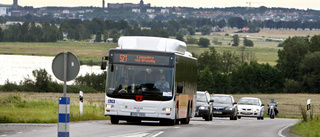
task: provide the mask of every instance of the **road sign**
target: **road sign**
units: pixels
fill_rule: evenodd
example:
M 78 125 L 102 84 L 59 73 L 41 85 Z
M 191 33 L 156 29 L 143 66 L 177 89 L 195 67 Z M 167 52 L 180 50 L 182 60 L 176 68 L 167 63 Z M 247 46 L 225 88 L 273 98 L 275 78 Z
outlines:
M 66 76 L 66 81 L 68 81 L 72 80 L 78 75 L 80 68 L 80 63 L 78 59 L 75 55 L 70 52 L 64 52 L 57 54 L 53 61 L 52 65 L 52 69 L 54 74 L 59 80 L 64 81 L 64 70 L 65 62 L 64 62 L 66 59 L 66 69 L 67 67 Z

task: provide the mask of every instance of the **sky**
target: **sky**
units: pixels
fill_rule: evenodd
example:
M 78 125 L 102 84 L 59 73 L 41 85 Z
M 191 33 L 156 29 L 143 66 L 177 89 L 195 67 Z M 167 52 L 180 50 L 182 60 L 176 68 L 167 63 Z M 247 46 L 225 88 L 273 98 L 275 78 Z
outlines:
M 320 0 L 144 0 L 144 3 L 150 3 L 152 7 L 180 7 L 209 8 L 220 7 L 218 8 L 231 7 L 249 7 L 250 4 L 252 7 L 256 7 L 265 6 L 269 8 L 274 7 L 290 8 L 301 9 L 305 9 L 303 10 L 309 9 L 320 10 Z M 18 5 L 23 6 L 43 7 L 50 6 L 63 6 L 70 7 L 83 6 L 87 6 L 102 7 L 102 0 L 18 0 Z M 107 8 L 107 3 L 139 3 L 141 0 L 105 0 L 106 6 Z M 14 0 L 0 0 L 0 4 L 12 4 Z

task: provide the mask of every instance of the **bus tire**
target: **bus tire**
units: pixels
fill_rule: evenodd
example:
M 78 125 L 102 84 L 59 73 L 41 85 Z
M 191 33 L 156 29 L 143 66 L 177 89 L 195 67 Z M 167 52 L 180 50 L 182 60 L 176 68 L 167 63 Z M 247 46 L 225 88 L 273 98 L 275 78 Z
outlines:
M 111 116 L 111 123 L 114 124 L 118 124 L 119 122 L 119 118 L 115 116 Z
M 181 120 L 181 124 L 189 124 L 190 120 L 190 118 L 188 117 L 186 118 Z
M 160 120 L 160 124 L 163 125 L 175 125 L 176 121 L 176 119 L 173 120 L 169 119 L 163 119 L 165 120 Z

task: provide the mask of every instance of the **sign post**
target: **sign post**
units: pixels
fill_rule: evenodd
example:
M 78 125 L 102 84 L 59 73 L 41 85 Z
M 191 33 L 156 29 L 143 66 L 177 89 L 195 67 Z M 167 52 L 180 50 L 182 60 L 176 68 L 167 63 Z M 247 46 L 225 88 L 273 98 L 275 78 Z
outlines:
M 311 111 L 310 113 L 311 109 L 310 111 L 311 107 L 311 99 L 308 99 L 307 102 L 307 115 L 309 119 L 311 115 Z
M 80 68 L 80 63 L 78 59 L 75 55 L 70 52 L 63 52 L 61 53 L 57 54 L 52 63 L 52 70 L 56 78 L 62 81 L 64 81 L 64 85 L 63 89 L 64 97 L 60 97 L 59 100 L 58 128 L 58 137 L 69 137 L 69 131 L 70 111 L 70 99 L 67 95 L 67 83 L 65 82 L 72 80 L 78 75 Z
M 83 92 L 81 91 L 79 93 L 80 95 L 79 96 L 80 102 L 79 100 L 80 104 L 80 116 L 84 115 L 83 114 Z

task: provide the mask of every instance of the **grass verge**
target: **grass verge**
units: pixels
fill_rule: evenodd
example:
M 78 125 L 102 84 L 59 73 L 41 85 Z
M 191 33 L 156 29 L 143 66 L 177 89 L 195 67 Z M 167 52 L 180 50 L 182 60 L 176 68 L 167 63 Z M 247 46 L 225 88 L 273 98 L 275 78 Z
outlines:
M 0 123 L 58 123 L 58 101 L 54 102 L 55 101 L 39 100 L 26 100 L 21 98 L 21 96 L 14 95 L 4 96 L 0 98 Z M 79 105 L 70 105 L 70 121 L 91 120 L 97 120 L 108 119 L 104 115 L 104 110 L 103 106 L 95 105 L 84 105 L 84 112 L 82 116 L 80 116 L 79 111 Z
M 294 133 L 303 137 L 319 137 L 320 135 L 320 115 L 316 115 L 315 117 L 314 115 L 314 118 L 307 121 L 302 120 L 298 123 L 292 127 L 291 127 L 290 131 L 293 133 Z

